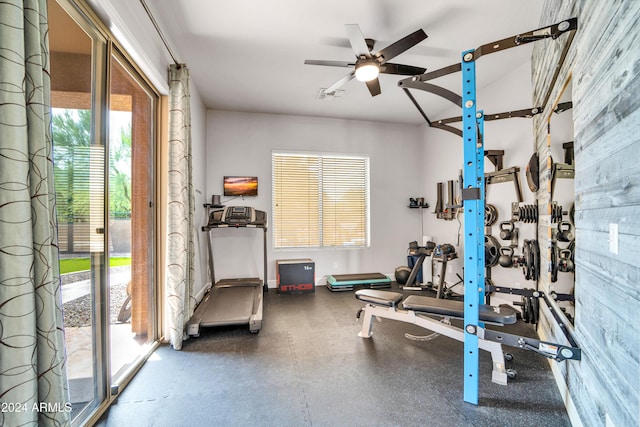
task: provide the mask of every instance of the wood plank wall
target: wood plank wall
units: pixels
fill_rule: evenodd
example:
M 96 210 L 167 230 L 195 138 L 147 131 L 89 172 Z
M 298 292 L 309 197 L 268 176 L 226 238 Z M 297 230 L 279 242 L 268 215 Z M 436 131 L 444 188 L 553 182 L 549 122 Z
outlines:
M 571 76 L 575 156 L 576 246 L 575 298 L 575 337 L 582 350 L 582 360 L 555 364 L 558 382 L 566 389 L 579 420 L 573 420 L 586 426 L 640 426 L 640 325 L 637 321 L 640 311 L 640 183 L 640 0 L 546 0 L 540 27 L 574 16 L 578 16 L 578 30 L 557 82 L 552 89 L 551 101 L 558 98 L 567 79 Z M 563 40 L 537 42 L 533 54 L 534 106 L 541 101 L 549 88 Z M 541 160 L 547 157 L 547 118 L 551 115 L 546 111 L 535 120 L 535 142 Z M 557 324 L 545 309 L 538 331 L 544 339 L 563 340 Z M 550 201 L 545 161 L 541 161 L 541 184 L 537 196 L 542 214 L 546 213 Z M 541 215 L 539 226 L 540 246 L 544 255 L 550 239 L 548 215 Z M 610 224 L 617 224 L 619 229 L 619 254 L 611 253 L 609 245 Z M 546 291 L 555 289 L 546 274 L 542 274 L 538 288 Z M 544 260 L 541 271 L 547 271 L 548 263 Z

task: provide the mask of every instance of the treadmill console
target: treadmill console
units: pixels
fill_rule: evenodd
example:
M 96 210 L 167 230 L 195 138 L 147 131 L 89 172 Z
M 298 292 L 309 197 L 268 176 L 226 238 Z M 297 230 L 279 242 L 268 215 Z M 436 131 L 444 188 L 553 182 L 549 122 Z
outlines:
M 263 211 L 257 210 L 252 207 L 233 206 L 231 207 L 225 207 L 224 209 L 211 212 L 209 219 L 208 228 L 237 227 L 255 227 L 266 228 L 266 213 Z

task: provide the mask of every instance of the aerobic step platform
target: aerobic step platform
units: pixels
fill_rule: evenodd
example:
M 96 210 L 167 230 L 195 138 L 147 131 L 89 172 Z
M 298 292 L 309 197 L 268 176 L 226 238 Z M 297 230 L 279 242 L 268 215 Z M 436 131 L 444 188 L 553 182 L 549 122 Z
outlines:
M 362 286 L 372 288 L 387 288 L 391 286 L 391 280 L 386 275 L 379 273 L 366 273 L 362 274 L 347 274 L 331 275 L 327 276 L 327 287 L 332 291 L 346 291 L 353 290 L 355 286 Z

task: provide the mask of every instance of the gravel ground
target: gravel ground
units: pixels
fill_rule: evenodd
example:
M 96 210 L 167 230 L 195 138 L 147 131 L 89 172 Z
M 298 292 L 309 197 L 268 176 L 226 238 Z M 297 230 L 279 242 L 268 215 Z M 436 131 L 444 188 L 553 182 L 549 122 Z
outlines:
M 90 326 L 92 323 L 92 314 L 91 295 L 89 294 L 68 302 L 63 305 L 63 314 L 65 327 L 73 327 Z M 126 288 L 128 283 L 119 283 L 111 286 L 110 297 L 110 324 L 123 323 L 130 323 L 130 318 L 123 322 L 118 322 L 117 318 L 121 308 L 127 297 Z

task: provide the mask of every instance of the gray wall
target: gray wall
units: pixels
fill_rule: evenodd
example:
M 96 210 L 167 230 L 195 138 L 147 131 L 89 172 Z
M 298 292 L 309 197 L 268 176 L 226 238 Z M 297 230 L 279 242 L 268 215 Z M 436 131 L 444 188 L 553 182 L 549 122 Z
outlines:
M 316 284 L 325 284 L 323 277 L 330 274 L 378 272 L 391 275 L 397 266 L 406 264 L 406 254 L 409 241 L 420 239 L 420 225 L 418 211 L 407 208 L 410 197 L 421 194 L 421 126 L 311 117 L 209 110 L 207 117 L 207 195 L 222 194 L 223 175 L 243 175 L 258 176 L 259 184 L 258 197 L 230 200 L 223 196 L 222 200 L 225 205 L 248 205 L 267 212 L 271 217 L 272 205 L 271 182 L 271 154 L 273 150 L 306 151 L 328 153 L 362 154 L 370 157 L 370 215 L 371 247 L 361 249 L 343 249 L 273 250 L 270 230 L 268 234 L 268 277 L 271 287 L 275 285 L 275 260 L 312 257 L 316 264 Z M 262 277 L 262 236 L 256 235 L 255 230 L 230 230 L 214 229 L 214 254 L 216 279 L 232 277 Z
M 559 97 L 567 77 L 571 75 L 571 96 L 574 106 L 572 111 L 575 148 L 576 251 L 575 294 L 576 302 L 574 335 L 584 354 L 580 362 L 552 363 L 560 389 L 565 392 L 568 408 L 574 424 L 632 426 L 640 424 L 639 386 L 640 382 L 640 328 L 635 321 L 640 308 L 638 252 L 640 248 L 638 227 L 640 216 L 640 148 L 638 132 L 640 117 L 640 1 L 598 1 L 576 0 L 559 2 L 547 0 L 542 16 L 541 26 L 573 16 L 578 16 L 579 28 L 557 85 L 553 89 L 552 100 Z M 539 42 L 533 54 L 534 96 L 538 101 L 548 90 L 559 43 Z M 540 156 L 546 159 L 546 118 L 541 117 L 536 120 L 537 143 Z M 547 315 L 539 330 L 540 336 L 561 340 L 556 323 Z M 610 223 L 619 226 L 619 254 L 611 252 L 609 242 Z M 553 290 L 554 286 L 544 277 L 540 284 L 542 289 Z M 548 222 L 540 221 L 538 234 L 546 235 Z M 541 206 L 546 207 L 550 197 L 540 193 Z M 554 135 L 553 118 L 551 131 Z

